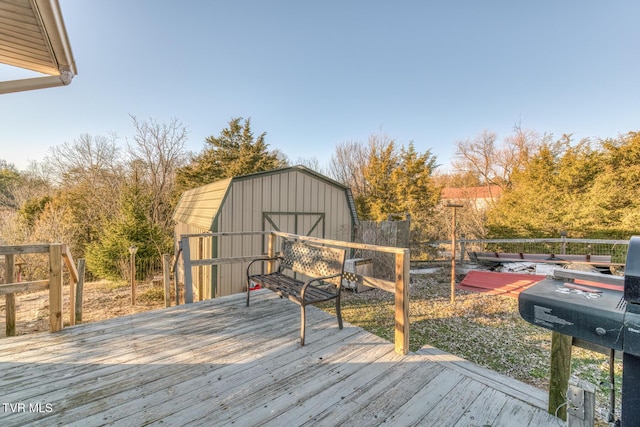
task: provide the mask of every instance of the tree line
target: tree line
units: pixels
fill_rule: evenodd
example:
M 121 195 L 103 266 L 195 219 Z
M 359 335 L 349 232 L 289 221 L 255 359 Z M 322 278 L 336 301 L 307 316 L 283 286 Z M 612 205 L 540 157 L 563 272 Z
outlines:
M 614 139 L 573 141 L 570 135 L 563 135 L 559 140 L 516 126 L 512 133 L 499 142 L 496 133 L 482 131 L 475 138 L 456 142 L 456 154 L 451 170 L 440 172 L 436 157 L 430 150 L 418 151 L 412 141 L 404 145 L 383 133 L 373 134 L 365 141 L 349 141 L 338 144 L 328 165 L 323 170 L 315 159 L 298 159 L 294 164 L 303 164 L 352 188 L 359 219 L 379 221 L 409 214 L 413 241 L 443 240 L 450 236 L 448 210 L 442 207 L 440 196 L 443 187 L 500 187 L 502 196 L 491 199 L 489 205 L 481 209 L 469 202 L 459 213 L 460 231 L 470 237 L 533 237 L 556 236 L 563 230 L 576 237 L 627 237 L 639 228 L 640 133 L 630 133 Z M 76 258 L 84 257 L 91 272 L 98 277 L 117 278 L 124 274 L 129 245 L 137 245 L 139 259 L 154 259 L 173 250 L 172 213 L 183 191 L 221 179 L 288 166 L 292 164 L 285 154 L 266 143 L 266 132 L 254 136 L 250 119 L 232 118 L 219 135 L 206 138 L 201 152 L 191 153 L 186 150 L 188 129 L 176 118 L 164 124 L 131 116 L 133 135 L 122 143 L 116 136 L 80 135 L 77 139 L 50 148 L 44 160 L 21 172 L 5 161 L 0 161 L 0 240 L 3 245 L 39 242 L 65 242 Z
M 569 135 L 564 135 L 560 140 L 541 144 L 521 167 L 514 170 L 508 181 L 504 182 L 505 190 L 493 209 L 489 210 L 487 216 L 487 227 L 489 234 L 507 237 L 524 237 L 534 235 L 538 237 L 556 236 L 564 232 L 574 238 L 612 238 L 627 239 L 640 231 L 640 133 L 631 132 L 612 139 L 599 140 L 583 139 L 575 143 Z
M 482 215 L 480 226 L 467 224 L 470 235 L 496 238 L 557 237 L 564 233 L 573 238 L 596 238 L 627 239 L 640 231 L 640 133 L 633 132 L 606 139 L 585 138 L 577 141 L 568 133 L 557 139 L 515 126 L 513 134 L 499 142 L 494 132 L 483 131 L 475 139 L 456 142 L 455 173 L 446 178 L 456 186 L 498 186 L 502 195 L 493 199 Z
M 249 119 L 234 118 L 218 137 L 208 137 L 201 153 L 190 153 L 185 149 L 188 133 L 186 126 L 176 119 L 161 124 L 152 119 L 143 120 L 130 116 L 134 135 L 123 144 L 116 136 L 95 136 L 83 134 L 73 141 L 51 147 L 42 163 L 34 163 L 25 171 L 20 171 L 5 161 L 0 162 L 0 243 L 17 244 L 33 242 L 63 242 L 68 244 L 74 256 L 86 258 L 88 270 L 96 276 L 107 278 L 122 278 L 127 267 L 128 248 L 133 245 L 138 246 L 137 259 L 141 261 L 160 258 L 161 254 L 173 252 L 173 232 L 172 213 L 180 195 L 184 190 L 238 174 L 250 173 L 285 166 L 288 161 L 277 152 L 268 150 L 263 134 L 254 139 Z

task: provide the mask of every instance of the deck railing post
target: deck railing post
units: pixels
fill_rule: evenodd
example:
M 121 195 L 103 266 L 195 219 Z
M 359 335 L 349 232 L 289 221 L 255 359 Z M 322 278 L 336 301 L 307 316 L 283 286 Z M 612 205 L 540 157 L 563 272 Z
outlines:
M 163 261 L 163 279 L 165 302 L 165 307 L 171 307 L 170 292 L 170 278 L 171 258 L 169 254 L 163 254 L 162 263 Z
M 276 252 L 276 235 L 272 233 L 268 235 L 267 250 L 267 256 L 270 257 L 274 257 Z M 274 266 L 274 261 L 269 261 L 267 264 L 267 274 L 269 274 L 273 272 Z
M 67 267 L 69 274 L 69 325 L 75 325 L 76 320 L 75 311 L 76 301 L 75 303 L 76 293 L 76 286 L 79 281 L 79 275 L 77 269 L 70 251 L 68 245 L 62 243 L 61 248 L 61 252 L 62 258 Z
M 184 272 L 185 299 L 185 303 L 193 303 L 193 286 L 192 271 L 190 251 L 189 240 L 189 236 L 181 236 L 181 247 L 183 256 Z
M 78 259 L 78 280 L 76 288 L 75 311 L 75 318 L 76 322 L 82 322 L 83 294 L 83 289 L 85 274 L 85 266 L 86 262 L 84 258 L 80 258 L 82 259 Z
M 49 249 L 50 275 L 49 296 L 50 320 L 50 332 L 56 332 L 62 330 L 63 324 L 62 312 L 63 308 L 62 281 L 62 244 L 50 244 Z
M 6 312 L 6 337 L 15 336 L 16 332 L 16 324 L 15 301 L 15 293 L 10 293 L 5 295 L 6 304 L 5 308 Z M 14 283 L 14 254 L 5 254 L 5 283 Z
M 565 403 L 570 375 L 571 367 L 572 337 L 554 331 L 552 332 L 551 349 L 551 357 L 548 412 L 555 415 L 557 410 L 557 415 L 561 420 L 566 420 L 567 414 Z
M 204 282 L 204 267 L 200 265 L 196 267 L 197 275 L 197 283 L 198 297 L 198 301 L 203 301 L 205 298 L 204 291 L 205 293 Z M 203 259 L 204 247 L 204 240 L 203 236 L 198 238 L 198 243 L 196 259 Z M 210 294 L 210 288 L 209 291 Z
M 395 351 L 400 354 L 407 354 L 409 350 L 409 294 L 410 260 L 409 249 L 404 249 L 402 253 L 397 253 L 395 256 L 396 282 L 395 287 Z
M 75 309 L 76 288 L 78 279 L 76 275 L 70 272 L 69 277 L 69 325 L 75 325 Z M 69 272 L 74 268 L 72 258 L 67 245 L 63 244 L 62 247 L 62 255 L 64 259 L 68 266 Z
M 174 277 L 174 290 L 175 304 L 180 305 L 179 281 L 178 269 L 180 257 L 182 254 L 182 240 L 178 240 L 178 250 L 175 256 L 173 265 Z

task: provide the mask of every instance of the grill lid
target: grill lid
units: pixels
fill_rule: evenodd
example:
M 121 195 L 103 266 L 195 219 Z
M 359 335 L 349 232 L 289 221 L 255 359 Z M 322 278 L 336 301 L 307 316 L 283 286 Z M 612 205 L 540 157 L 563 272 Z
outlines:
M 625 301 L 636 304 L 640 304 L 640 236 L 633 236 L 630 240 L 628 248 L 627 257 L 625 267 L 624 295 Z

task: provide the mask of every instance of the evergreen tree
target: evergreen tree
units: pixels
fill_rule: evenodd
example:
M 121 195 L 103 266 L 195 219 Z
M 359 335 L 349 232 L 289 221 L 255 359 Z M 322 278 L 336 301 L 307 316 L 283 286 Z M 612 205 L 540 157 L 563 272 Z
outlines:
M 209 136 L 205 141 L 207 145 L 203 151 L 192 159 L 190 164 L 178 170 L 177 177 L 179 192 L 222 179 L 264 171 L 286 166 L 276 152 L 270 152 L 265 141 L 266 133 L 261 134 L 255 139 L 250 124 L 250 119 L 234 118 L 229 121 L 229 126 L 221 131 L 219 137 Z
M 397 149 L 395 141 L 386 135 L 371 135 L 367 144 L 351 142 L 336 146 L 336 153 L 331 161 L 331 173 L 335 179 L 350 187 L 353 193 L 359 218 L 364 220 L 383 221 L 388 219 L 390 215 L 411 215 L 415 232 L 421 231 L 428 226 L 432 212 L 439 199 L 439 192 L 433 180 L 433 174 L 437 166 L 436 159 L 429 150 L 423 153 L 418 152 L 412 141 L 408 146 Z
M 431 154 L 430 150 L 420 153 L 416 151 L 413 142 L 410 142 L 408 148 L 401 147 L 399 158 L 399 166 L 392 173 L 392 181 L 395 191 L 399 212 L 405 212 L 411 215 L 411 233 L 413 241 L 422 241 L 427 239 L 427 232 L 431 225 L 434 210 L 439 198 L 439 192 L 434 183 L 432 176 L 437 166 L 436 157 Z
M 368 163 L 363 171 L 366 184 L 366 198 L 361 201 L 365 211 L 363 214 L 375 221 L 382 221 L 387 219 L 390 214 L 394 214 L 403 213 L 399 205 L 396 190 L 391 178 L 394 171 L 399 165 L 399 159 L 395 149 L 395 144 L 393 140 L 371 137 L 369 144 L 369 152 Z
M 152 200 L 149 194 L 143 191 L 139 181 L 134 178 L 133 184 L 126 187 L 122 193 L 119 214 L 107 222 L 97 240 L 88 245 L 86 254 L 87 268 L 100 277 L 112 279 L 122 279 L 126 277 L 127 260 L 129 255 L 128 249 L 132 244 L 138 247 L 136 262 L 143 262 L 150 259 L 156 259 L 163 253 L 171 252 L 172 242 L 171 237 L 164 233 L 161 227 L 150 220 L 150 212 L 152 208 Z
M 435 170 L 438 166 L 436 157 L 428 150 L 423 153 L 416 152 L 413 142 L 410 142 L 408 148 L 401 147 L 399 158 L 399 166 L 392 172 L 392 181 L 395 183 L 397 196 L 402 207 L 406 211 L 414 212 L 431 210 L 438 199 L 438 195 L 433 182 L 432 176 Z
M 555 237 L 565 230 L 571 237 L 614 238 L 627 238 L 640 230 L 640 192 L 638 184 L 640 180 L 640 134 L 630 133 L 617 139 L 601 141 L 597 146 L 588 139 L 573 144 L 569 135 L 565 135 L 557 142 L 543 145 L 531 158 L 522 170 L 514 172 L 511 187 L 506 190 L 495 207 L 488 212 L 488 226 L 493 237 Z
M 512 187 L 504 192 L 494 208 L 487 212 L 487 223 L 490 235 L 503 237 L 556 236 L 559 231 L 558 219 L 556 216 L 559 199 L 556 182 L 557 172 L 557 154 L 549 144 L 544 144 L 532 157 L 523 171 L 515 171 L 512 176 Z
M 594 219 L 594 227 L 601 230 L 608 230 L 608 235 L 620 238 L 628 238 L 631 234 L 640 231 L 640 170 L 640 133 L 631 132 L 616 139 L 602 141 L 602 160 L 599 164 L 598 173 L 594 178 L 590 189 L 585 198 L 585 208 L 590 208 L 585 214 Z

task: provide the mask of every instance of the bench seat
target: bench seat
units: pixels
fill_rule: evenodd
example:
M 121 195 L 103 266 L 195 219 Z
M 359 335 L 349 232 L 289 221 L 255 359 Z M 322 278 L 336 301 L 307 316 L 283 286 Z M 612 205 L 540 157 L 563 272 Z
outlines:
M 301 292 L 304 282 L 292 278 L 284 274 L 276 272 L 271 274 L 260 274 L 251 276 L 251 280 L 270 290 L 299 304 L 303 303 L 303 299 Z M 304 303 L 308 304 L 326 301 L 337 298 L 337 294 L 328 290 L 310 284 L 306 289 L 304 296 Z
M 301 306 L 301 320 L 300 343 L 303 347 L 305 340 L 306 319 L 305 306 L 331 300 L 336 300 L 336 313 L 339 329 L 343 328 L 340 306 L 340 295 L 346 250 L 312 245 L 301 242 L 294 242 L 284 239 L 280 256 L 267 258 L 259 258 L 251 262 L 247 268 L 247 294 L 246 305 L 249 306 L 251 289 L 258 285 L 277 293 L 281 298 L 285 297 Z M 264 270 L 265 263 L 269 268 L 273 268 L 272 262 L 277 264 L 275 271 L 265 273 L 251 274 L 252 266 L 256 263 L 261 263 Z M 296 279 L 297 275 L 303 275 L 304 280 Z

